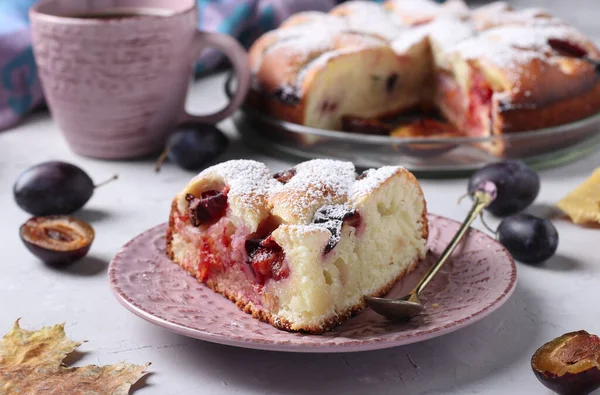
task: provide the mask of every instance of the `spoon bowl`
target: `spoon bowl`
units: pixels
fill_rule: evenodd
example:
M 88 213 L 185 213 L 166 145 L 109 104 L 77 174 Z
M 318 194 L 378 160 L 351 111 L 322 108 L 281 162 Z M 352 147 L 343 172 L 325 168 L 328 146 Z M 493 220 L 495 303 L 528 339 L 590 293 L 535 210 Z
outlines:
M 400 299 L 392 299 L 366 296 L 364 299 L 368 306 L 379 314 L 394 320 L 403 320 L 412 318 L 419 315 L 423 312 L 424 307 L 421 303 Z

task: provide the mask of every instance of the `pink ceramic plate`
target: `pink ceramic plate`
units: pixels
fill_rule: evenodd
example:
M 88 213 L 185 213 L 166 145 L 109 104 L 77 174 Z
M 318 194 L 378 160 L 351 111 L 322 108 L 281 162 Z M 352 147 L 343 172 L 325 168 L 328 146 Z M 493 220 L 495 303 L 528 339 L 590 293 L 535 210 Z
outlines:
M 146 320 L 183 335 L 217 343 L 257 349 L 297 352 L 348 352 L 381 349 L 422 341 L 448 333 L 472 324 L 500 307 L 513 292 L 516 282 L 516 266 L 510 255 L 498 242 L 481 232 L 472 230 L 443 269 L 419 298 L 426 306 L 425 315 L 407 323 L 392 323 L 367 309 L 334 330 L 321 335 L 309 335 L 282 331 L 255 319 L 238 309 L 233 303 L 199 283 L 166 257 L 164 239 L 166 223 L 144 232 L 125 245 L 110 264 L 109 275 L 111 286 L 118 300 L 129 310 Z M 417 270 L 396 285 L 391 292 L 391 296 L 406 294 L 433 261 L 443 250 L 459 226 L 455 221 L 429 214 L 430 228 L 429 242 L 430 254 Z

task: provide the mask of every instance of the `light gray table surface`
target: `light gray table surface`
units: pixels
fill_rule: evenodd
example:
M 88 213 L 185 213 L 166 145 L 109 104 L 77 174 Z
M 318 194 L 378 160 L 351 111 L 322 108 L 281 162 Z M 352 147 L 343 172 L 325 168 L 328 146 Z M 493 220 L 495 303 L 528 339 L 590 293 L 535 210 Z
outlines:
M 154 174 L 151 160 L 111 162 L 88 159 L 72 153 L 47 113 L 37 113 L 27 118 L 21 125 L 0 133 L 0 247 L 0 333 L 6 333 L 19 316 L 22 326 L 28 330 L 65 321 L 68 336 L 76 340 L 89 340 L 78 349 L 85 354 L 76 364 L 107 364 L 123 361 L 140 364 L 152 361 L 146 385 L 134 393 L 143 395 L 218 394 L 457 394 L 550 394 L 533 376 L 529 363 L 532 353 L 543 343 L 567 331 L 583 329 L 600 334 L 600 258 L 599 254 L 600 230 L 579 227 L 563 220 L 555 222 L 561 237 L 557 255 L 540 268 L 518 264 L 518 283 L 515 293 L 503 307 L 481 321 L 459 331 L 421 343 L 380 351 L 346 354 L 299 354 L 256 351 L 213 344 L 176 335 L 144 321 L 125 310 L 111 294 L 106 275 L 108 262 L 121 246 L 138 233 L 166 220 L 172 196 L 194 175 L 168 164 L 160 174 Z M 121 180 L 98 190 L 79 215 L 94 226 L 97 236 L 89 256 L 66 270 L 53 270 L 42 264 L 26 251 L 18 236 L 18 228 L 28 217 L 13 201 L 12 184 L 21 171 L 33 164 L 49 159 L 60 159 L 81 165 L 97 182 L 117 172 Z M 546 216 L 550 207 L 600 165 L 600 151 L 564 167 L 541 172 L 542 190 L 531 212 Z M 456 205 L 456 198 L 466 190 L 466 179 L 425 180 L 421 181 L 431 212 L 462 220 L 470 204 Z M 214 109 L 225 101 L 222 93 L 223 74 L 196 81 L 190 95 L 190 108 Z M 250 158 L 266 162 L 273 170 L 281 170 L 293 164 L 256 153 L 240 143 L 230 119 L 220 125 L 232 139 L 231 147 L 221 159 Z M 558 1 L 547 1 L 570 15 L 582 15 L 587 11 L 569 9 Z M 598 27 L 583 22 L 589 34 L 598 34 Z M 597 7 L 595 1 L 565 2 Z

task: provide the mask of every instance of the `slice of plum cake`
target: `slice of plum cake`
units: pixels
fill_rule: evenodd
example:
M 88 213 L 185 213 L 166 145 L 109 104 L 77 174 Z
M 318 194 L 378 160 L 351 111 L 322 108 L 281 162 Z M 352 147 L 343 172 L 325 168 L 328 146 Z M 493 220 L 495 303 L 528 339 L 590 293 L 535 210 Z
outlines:
M 384 295 L 395 282 L 410 272 L 425 255 L 428 231 L 424 196 L 416 178 L 404 168 L 389 166 L 357 174 L 352 163 L 330 160 L 310 160 L 273 176 L 264 164 L 249 160 L 233 160 L 210 167 L 192 179 L 175 197 L 172 204 L 167 235 L 167 254 L 172 260 L 213 290 L 226 296 L 244 311 L 281 329 L 318 333 L 331 329 L 364 307 L 364 295 Z

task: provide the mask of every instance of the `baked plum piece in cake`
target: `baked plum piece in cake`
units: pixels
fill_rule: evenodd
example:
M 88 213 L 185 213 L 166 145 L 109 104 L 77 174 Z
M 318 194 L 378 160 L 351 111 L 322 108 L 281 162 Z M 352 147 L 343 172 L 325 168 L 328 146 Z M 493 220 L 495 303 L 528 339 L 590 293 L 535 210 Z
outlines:
M 167 254 L 172 260 L 209 287 L 227 297 L 241 309 L 259 319 L 282 329 L 315 333 L 321 333 L 337 325 L 364 307 L 363 296 L 368 295 L 381 295 L 387 292 L 396 281 L 410 272 L 425 255 L 427 234 L 426 205 L 420 186 L 413 175 L 402 167 L 384 167 L 357 175 L 352 163 L 329 160 L 314 160 L 302 163 L 286 171 L 272 175 L 264 164 L 248 160 L 237 160 L 222 163 L 207 169 L 191 180 L 173 200 L 167 235 Z

